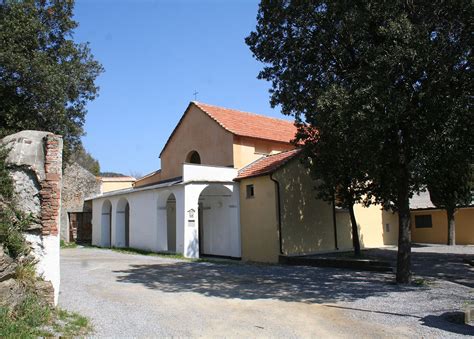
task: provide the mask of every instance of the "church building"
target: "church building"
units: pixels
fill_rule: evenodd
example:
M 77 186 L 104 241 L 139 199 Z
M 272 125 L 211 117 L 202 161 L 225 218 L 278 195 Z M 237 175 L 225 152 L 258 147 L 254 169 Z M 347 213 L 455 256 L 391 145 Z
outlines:
M 301 255 L 347 249 L 352 247 L 350 220 L 347 211 L 336 209 L 333 204 L 315 199 L 314 183 L 299 160 L 299 150 L 290 142 L 295 138 L 296 128 L 292 122 L 191 101 L 160 154 L 162 168 L 137 180 L 132 188 L 103 193 L 92 198 L 92 244 L 104 247 L 127 247 L 160 252 L 180 253 L 187 257 L 217 256 L 264 262 L 278 262 L 281 256 Z M 396 243 L 398 229 L 398 217 L 377 207 L 365 208 L 357 206 L 356 211 L 360 225 L 361 245 L 371 247 Z

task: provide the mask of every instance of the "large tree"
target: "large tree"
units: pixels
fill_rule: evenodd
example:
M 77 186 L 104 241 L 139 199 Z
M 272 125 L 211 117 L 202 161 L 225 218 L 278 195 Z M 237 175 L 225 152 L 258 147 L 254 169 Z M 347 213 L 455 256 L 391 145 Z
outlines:
M 272 82 L 271 105 L 281 105 L 283 114 L 294 115 L 297 121 L 310 124 L 318 120 L 321 109 L 321 98 L 327 99 L 332 91 L 344 92 L 344 105 L 351 107 L 351 118 L 364 142 L 357 145 L 371 156 L 370 164 L 364 163 L 376 201 L 397 210 L 399 215 L 399 228 L 397 278 L 398 283 L 409 283 L 411 278 L 410 266 L 411 250 L 409 198 L 426 184 L 427 156 L 434 154 L 433 147 L 443 147 L 444 143 L 430 144 L 436 123 L 454 116 L 468 128 L 472 126 L 471 97 L 472 80 L 471 73 L 473 36 L 471 27 L 473 3 L 467 0 L 413 2 L 409 1 L 317 1 L 263 0 L 260 5 L 256 29 L 246 40 L 256 58 L 266 64 L 259 77 Z M 464 149 L 466 158 L 472 154 L 472 139 L 469 147 Z M 341 101 L 340 97 L 335 96 L 334 101 Z
M 350 216 L 354 253 L 357 257 L 361 255 L 360 240 L 357 221 L 354 209 L 354 205 L 358 203 L 371 204 L 369 184 L 366 165 L 370 159 L 370 154 L 360 147 L 361 143 L 367 142 L 358 131 L 356 116 L 345 98 L 346 93 L 339 88 L 334 86 L 324 95 L 319 98 L 319 107 L 317 119 L 308 116 L 305 124 L 300 125 L 297 140 L 303 147 L 303 161 L 316 181 L 316 196 L 324 200 L 334 202 L 337 206 L 348 210 Z
M 84 134 L 83 127 L 87 102 L 96 98 L 98 88 L 94 82 L 98 75 L 103 71 L 102 67 L 93 57 L 87 44 L 78 44 L 73 41 L 73 31 L 78 25 L 73 19 L 74 1 L 54 0 L 6 0 L 0 3 L 0 137 L 22 130 L 31 129 L 49 131 L 63 136 L 65 143 L 65 156 L 67 157 L 75 146 L 80 143 L 80 137 Z

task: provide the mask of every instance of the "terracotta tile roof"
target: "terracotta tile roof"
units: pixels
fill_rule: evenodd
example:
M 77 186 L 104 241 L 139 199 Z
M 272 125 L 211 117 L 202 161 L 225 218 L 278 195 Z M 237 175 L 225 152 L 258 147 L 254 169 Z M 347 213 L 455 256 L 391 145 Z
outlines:
M 240 179 L 255 177 L 265 175 L 272 173 L 292 159 L 298 154 L 300 153 L 300 149 L 295 149 L 290 151 L 280 153 L 273 155 L 263 157 L 257 160 L 245 167 L 240 170 L 235 180 L 242 180 Z
M 294 139 L 297 129 L 292 122 L 284 120 L 226 108 L 202 103 L 194 101 L 191 101 L 185 112 L 169 137 L 160 153 L 160 157 L 167 147 L 192 105 L 196 106 L 222 127 L 234 135 L 273 141 L 287 143 Z
M 225 108 L 193 101 L 192 103 L 201 109 L 225 129 L 235 135 L 255 138 L 280 142 L 289 143 L 295 136 L 297 130 L 293 123 L 289 121 L 241 111 L 232 109 Z

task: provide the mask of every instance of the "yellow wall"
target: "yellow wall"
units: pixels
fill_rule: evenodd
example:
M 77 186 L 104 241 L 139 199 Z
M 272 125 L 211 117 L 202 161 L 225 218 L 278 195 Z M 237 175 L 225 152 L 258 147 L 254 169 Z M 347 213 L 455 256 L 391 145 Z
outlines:
M 149 175 L 136 181 L 134 187 L 141 187 L 150 184 L 156 183 L 160 181 L 161 181 L 161 171 L 156 171 L 156 172 Z
M 260 177 L 245 179 L 240 182 L 240 200 L 241 222 L 241 237 L 242 259 L 248 261 L 271 262 L 277 262 L 279 254 L 279 247 L 278 226 L 275 183 L 269 179 L 269 175 Z M 246 185 L 253 184 L 255 195 L 253 198 L 246 199 Z
M 308 172 L 298 160 L 294 159 L 274 173 L 273 177 L 280 182 L 281 216 L 282 244 L 284 254 L 289 255 L 306 254 L 335 249 L 335 241 L 333 211 L 332 204 L 316 199 L 316 193 L 314 189 L 315 184 Z
M 353 248 L 352 241 L 352 232 L 350 216 L 346 210 L 336 209 L 336 220 L 337 230 L 338 250 L 350 250 Z
M 290 144 L 257 139 L 244 137 L 234 136 L 233 145 L 233 151 L 234 167 L 239 169 L 262 157 L 262 156 L 274 153 L 277 153 L 294 149 L 294 146 Z
M 361 248 L 379 247 L 386 245 L 397 245 L 398 237 L 398 214 L 388 211 L 383 210 L 380 206 L 373 205 L 367 208 L 362 205 L 358 204 L 354 208 L 359 233 Z M 352 230 L 349 212 L 346 210 L 337 210 L 336 215 L 338 238 L 338 246 L 340 250 L 348 250 L 353 248 L 352 241 Z M 387 228 L 386 224 L 389 224 L 387 233 Z
M 220 166 L 233 166 L 233 135 L 222 127 L 205 113 L 195 106 L 191 105 L 188 112 L 184 115 L 183 120 L 165 149 L 161 155 L 161 180 L 182 176 L 182 166 L 185 161 L 188 154 L 194 150 L 198 152 L 200 156 L 202 164 Z
M 135 181 L 118 181 L 112 182 L 108 181 L 106 182 L 102 181 L 101 187 L 102 193 L 104 193 L 108 192 L 122 189 L 131 188 L 134 182 Z
M 445 210 L 417 210 L 415 211 L 411 211 L 411 225 L 412 241 L 420 243 L 430 243 L 447 244 L 447 215 Z M 455 220 L 456 244 L 462 245 L 469 244 L 474 244 L 474 207 L 459 209 L 455 214 Z M 432 228 L 415 228 L 415 215 L 432 215 Z

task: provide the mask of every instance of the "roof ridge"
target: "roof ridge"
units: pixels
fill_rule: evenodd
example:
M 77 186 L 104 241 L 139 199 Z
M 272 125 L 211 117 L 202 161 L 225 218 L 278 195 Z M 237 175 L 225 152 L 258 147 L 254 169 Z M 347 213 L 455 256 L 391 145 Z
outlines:
M 190 101 L 199 107 L 203 110 L 208 114 L 212 116 L 212 115 L 199 105 L 205 105 L 210 106 L 216 108 L 223 109 L 231 111 L 235 111 L 241 113 L 249 115 L 262 117 L 264 118 L 292 124 L 292 121 L 274 117 L 269 116 L 262 114 L 246 111 L 241 110 L 232 108 L 205 103 L 196 101 Z

